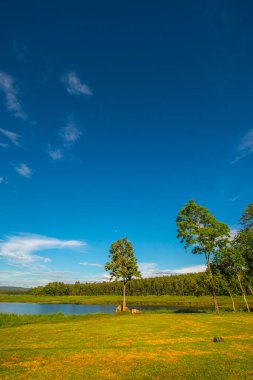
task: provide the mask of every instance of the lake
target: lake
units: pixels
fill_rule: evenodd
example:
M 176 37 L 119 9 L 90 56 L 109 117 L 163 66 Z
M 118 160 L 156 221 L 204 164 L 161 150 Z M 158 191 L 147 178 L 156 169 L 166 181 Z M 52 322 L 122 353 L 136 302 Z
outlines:
M 45 314 L 62 313 L 66 315 L 77 314 L 105 313 L 115 313 L 116 305 L 87 305 L 65 304 L 50 304 L 28 303 L 12 303 L 2 302 L 0 305 L 0 313 L 28 314 Z M 196 312 L 199 310 L 197 308 L 174 306 L 160 306 L 146 305 L 144 306 L 130 306 L 130 308 L 135 308 L 141 310 L 161 310 L 159 309 L 171 310 L 177 312 L 181 312 L 185 311 L 192 312 Z

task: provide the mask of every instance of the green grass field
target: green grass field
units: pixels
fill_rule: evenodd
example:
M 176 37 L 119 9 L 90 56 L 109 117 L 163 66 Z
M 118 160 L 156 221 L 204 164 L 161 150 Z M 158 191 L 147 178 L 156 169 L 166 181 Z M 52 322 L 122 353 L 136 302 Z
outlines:
M 0 376 L 1 380 L 14 379 L 22 380 L 45 379 L 72 379 L 171 379 L 253 379 L 253 315 L 248 313 L 223 313 L 219 316 L 211 314 L 175 314 L 107 315 L 103 314 L 65 317 L 61 315 L 39 316 L 22 316 L 0 315 L 2 322 L 0 338 L 0 357 L 1 369 Z M 215 335 L 222 336 L 225 340 L 221 343 L 214 343 L 212 340 Z
M 0 302 L 20 302 L 43 303 L 90 304 L 110 304 L 117 305 L 122 302 L 122 296 L 45 296 L 23 295 L 0 295 Z M 213 307 L 212 298 L 208 296 L 195 297 L 193 296 L 127 296 L 127 305 L 161 305 L 182 306 L 205 307 Z M 229 297 L 225 296 L 218 297 L 219 305 L 223 308 L 231 308 L 231 302 Z M 234 298 L 237 308 L 244 308 L 245 306 L 243 298 L 238 296 Z M 253 296 L 248 296 L 249 305 L 253 308 Z

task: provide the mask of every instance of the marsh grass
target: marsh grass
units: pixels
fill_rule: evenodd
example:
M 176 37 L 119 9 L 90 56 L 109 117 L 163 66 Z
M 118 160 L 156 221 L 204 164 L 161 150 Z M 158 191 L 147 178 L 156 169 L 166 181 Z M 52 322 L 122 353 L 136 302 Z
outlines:
M 109 379 L 213 379 L 252 379 L 253 375 L 253 315 L 249 313 L 241 313 L 222 313 L 219 317 L 213 313 L 193 314 L 159 313 L 148 313 L 136 315 L 126 314 L 102 314 L 79 316 L 64 316 L 60 314 L 37 316 L 18 316 L 15 323 L 12 316 L 4 317 L 7 322 L 0 332 L 0 377 L 4 380 L 14 379 L 25 380 L 41 380 L 46 378 L 50 380 Z M 213 342 L 213 336 L 221 336 L 225 339 L 220 345 Z M 19 325 L 19 320 L 28 324 Z M 13 323 L 11 328 L 7 323 Z
M 0 302 L 14 302 L 37 303 L 50 303 L 59 304 L 63 303 L 68 304 L 81 304 L 85 305 L 94 304 L 108 304 L 117 305 L 122 302 L 122 297 L 118 296 L 37 296 L 25 294 L 26 295 L 0 295 Z M 147 305 L 176 306 L 181 306 L 186 307 L 188 306 L 200 308 L 213 308 L 213 301 L 211 296 L 203 296 L 199 297 L 191 296 L 127 296 L 127 305 L 131 306 L 132 305 L 136 306 Z M 231 304 L 230 297 L 224 296 L 220 296 L 218 299 L 219 305 L 224 309 L 231 309 Z M 243 297 L 237 296 L 234 300 L 237 308 L 243 309 L 245 307 Z M 253 308 L 253 296 L 248 296 L 248 301 L 251 308 Z

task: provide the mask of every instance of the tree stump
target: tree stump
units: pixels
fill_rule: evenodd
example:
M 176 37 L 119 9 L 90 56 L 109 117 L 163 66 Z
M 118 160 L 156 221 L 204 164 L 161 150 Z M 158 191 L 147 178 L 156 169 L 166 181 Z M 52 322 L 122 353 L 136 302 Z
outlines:
M 127 307 L 123 308 L 123 305 L 121 304 L 117 306 L 115 310 L 116 313 L 125 312 L 130 312 L 131 310 Z

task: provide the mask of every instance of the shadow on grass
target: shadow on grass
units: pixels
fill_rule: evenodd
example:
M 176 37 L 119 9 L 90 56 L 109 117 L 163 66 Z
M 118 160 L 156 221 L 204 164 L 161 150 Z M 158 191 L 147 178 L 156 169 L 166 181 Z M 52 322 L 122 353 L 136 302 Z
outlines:
M 180 310 L 176 310 L 173 312 L 178 314 L 179 313 L 208 313 L 212 312 L 212 311 L 208 309 L 209 310 L 197 309 L 178 309 Z

